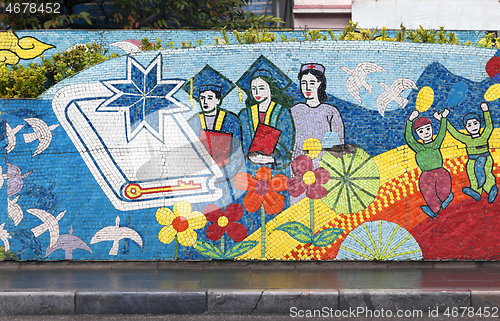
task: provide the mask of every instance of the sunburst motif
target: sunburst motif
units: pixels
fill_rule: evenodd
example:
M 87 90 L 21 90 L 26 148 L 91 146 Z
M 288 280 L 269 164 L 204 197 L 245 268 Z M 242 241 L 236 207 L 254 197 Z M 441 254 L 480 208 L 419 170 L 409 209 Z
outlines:
M 341 245 L 336 260 L 419 260 L 423 259 L 422 252 L 419 245 L 410 233 L 404 228 L 395 223 L 381 220 L 378 221 L 366 222 L 350 232 Z

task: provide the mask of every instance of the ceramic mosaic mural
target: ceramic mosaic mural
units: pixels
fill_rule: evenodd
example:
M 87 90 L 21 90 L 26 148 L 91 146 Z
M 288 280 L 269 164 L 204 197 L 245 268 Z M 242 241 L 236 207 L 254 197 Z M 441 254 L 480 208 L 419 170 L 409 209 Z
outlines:
M 471 259 L 494 260 L 500 259 L 500 237 L 495 228 L 500 222 L 498 193 L 500 126 L 500 50 L 454 45 L 348 41 L 284 42 L 142 51 L 137 50 L 142 33 L 132 37 L 125 31 L 108 32 L 106 46 L 121 50 L 122 56 L 105 61 L 58 83 L 35 100 L 0 99 L 2 152 L 0 191 L 0 240 L 2 259 L 31 260 L 421 260 Z M 0 33 L 0 57 L 10 65 L 68 49 L 70 43 L 61 44 L 63 30 L 39 33 Z M 73 44 L 100 40 L 91 31 L 72 38 Z M 29 40 L 33 45 L 29 56 L 23 53 Z

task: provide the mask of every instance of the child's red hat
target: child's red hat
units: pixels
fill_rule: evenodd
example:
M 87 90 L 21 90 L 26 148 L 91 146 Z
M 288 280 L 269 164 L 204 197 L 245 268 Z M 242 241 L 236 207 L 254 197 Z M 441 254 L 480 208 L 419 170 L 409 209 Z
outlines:
M 421 117 L 417 119 L 416 119 L 413 124 L 413 129 L 415 130 L 420 127 L 429 124 L 431 124 L 431 120 L 425 117 Z

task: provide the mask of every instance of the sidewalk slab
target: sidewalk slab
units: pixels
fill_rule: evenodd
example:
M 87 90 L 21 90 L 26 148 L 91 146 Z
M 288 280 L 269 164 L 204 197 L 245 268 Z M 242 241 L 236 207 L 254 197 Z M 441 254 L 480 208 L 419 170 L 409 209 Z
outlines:
M 115 292 L 107 292 L 77 291 L 75 301 L 75 310 L 77 314 L 197 314 L 206 312 L 206 291 L 149 291 L 127 292 L 123 291 Z
M 60 314 L 75 314 L 75 292 L 50 292 L 46 291 L 40 292 L 20 292 L 0 292 L 0 314 L 5 315 L 37 315 Z
M 289 315 L 292 307 L 300 310 L 315 309 L 321 309 L 324 307 L 338 309 L 338 290 L 299 290 L 289 289 L 287 290 L 279 289 L 277 290 L 220 290 L 207 292 L 207 312 L 210 314 L 217 314 L 224 313 L 250 315 L 271 314 L 276 314 Z
M 355 309 L 358 307 L 365 307 L 370 310 L 379 310 L 381 309 L 394 311 L 401 310 L 426 310 L 438 308 L 439 312 L 444 312 L 447 308 L 460 307 L 470 307 L 471 294 L 469 290 L 460 290 L 450 289 L 446 290 L 412 289 L 361 289 L 343 289 L 339 291 L 339 308 L 342 310 Z

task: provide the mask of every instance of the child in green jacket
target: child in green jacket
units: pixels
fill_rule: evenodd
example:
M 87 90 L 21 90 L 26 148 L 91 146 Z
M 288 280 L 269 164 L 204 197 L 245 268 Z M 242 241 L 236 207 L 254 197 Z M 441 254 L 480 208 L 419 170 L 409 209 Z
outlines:
M 481 127 L 481 118 L 476 113 L 469 113 L 464 116 L 463 120 L 463 124 L 468 134 L 460 133 L 448 120 L 448 125 L 447 129 L 454 138 L 466 145 L 468 159 L 466 169 L 470 184 L 470 187 L 463 188 L 463 192 L 477 201 L 481 201 L 481 196 L 483 189 L 488 195 L 488 202 L 493 203 L 496 198 L 498 193 L 498 189 L 496 185 L 496 179 L 492 172 L 494 162 L 489 150 L 488 142 L 493 130 L 493 124 L 489 108 L 487 103 L 483 102 L 480 106 L 483 112 L 483 116 L 485 121 L 485 127 L 482 133 L 480 133 Z

